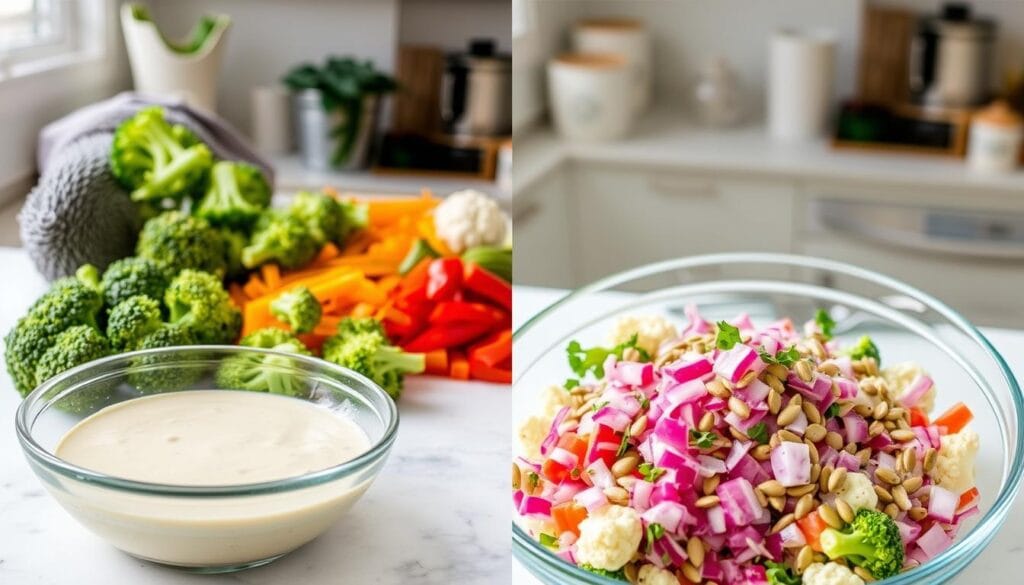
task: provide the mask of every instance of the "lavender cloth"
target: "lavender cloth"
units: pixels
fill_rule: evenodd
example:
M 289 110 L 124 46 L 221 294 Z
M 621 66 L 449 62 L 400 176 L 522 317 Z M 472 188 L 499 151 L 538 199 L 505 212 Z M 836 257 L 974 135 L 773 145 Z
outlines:
M 131 92 L 123 92 L 109 99 L 79 109 L 44 127 L 40 133 L 37 151 L 37 165 L 40 174 L 44 174 L 54 154 L 81 137 L 99 133 L 112 133 L 119 123 L 144 107 L 155 105 L 163 106 L 168 122 L 185 125 L 207 144 L 217 159 L 246 161 L 261 168 L 269 183 L 273 184 L 274 174 L 271 164 L 258 154 L 238 131 L 222 119 L 203 110 L 186 105 L 181 99 L 159 96 L 149 96 Z
M 145 97 L 132 93 L 122 93 L 110 99 L 78 110 L 48 125 L 41 131 L 37 153 L 40 180 L 29 194 L 18 218 L 22 242 L 34 264 L 43 276 L 50 280 L 71 274 L 82 264 L 91 263 L 102 269 L 115 260 L 133 254 L 141 219 L 126 190 L 118 184 L 108 167 L 113 132 L 120 122 L 144 107 L 152 105 L 163 105 L 168 121 L 186 126 L 208 145 L 216 158 L 246 161 L 261 168 L 272 186 L 273 174 L 270 164 L 256 153 L 236 130 L 215 116 L 185 105 L 179 100 Z

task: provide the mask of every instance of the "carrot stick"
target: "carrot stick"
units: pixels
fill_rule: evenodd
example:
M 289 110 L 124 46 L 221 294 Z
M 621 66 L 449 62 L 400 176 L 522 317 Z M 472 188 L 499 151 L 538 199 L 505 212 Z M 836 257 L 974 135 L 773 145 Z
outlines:
M 243 291 L 251 298 L 259 297 L 265 295 L 268 291 L 263 283 L 257 273 L 253 273 L 250 278 L 243 287 Z
M 276 290 L 280 285 L 280 268 L 275 264 L 264 264 L 261 268 L 261 273 L 266 286 L 270 290 Z
M 341 252 L 333 242 L 327 242 L 320 250 L 313 262 L 315 264 L 321 264 L 326 262 L 339 256 Z
M 451 378 L 462 380 L 468 380 L 470 372 L 470 364 L 466 357 L 462 352 L 452 351 L 449 355 L 450 369 L 449 374 Z
M 371 303 L 365 302 L 360 302 L 355 304 L 350 313 L 351 317 L 363 318 L 372 317 L 376 310 L 377 306 Z
M 425 354 L 426 367 L 425 372 L 431 375 L 438 375 L 443 376 L 448 374 L 449 370 L 449 362 L 447 350 L 442 349 L 429 352 Z
M 248 300 L 248 297 L 243 290 L 242 286 L 236 282 L 232 282 L 229 286 L 229 293 L 235 305 L 242 308 Z

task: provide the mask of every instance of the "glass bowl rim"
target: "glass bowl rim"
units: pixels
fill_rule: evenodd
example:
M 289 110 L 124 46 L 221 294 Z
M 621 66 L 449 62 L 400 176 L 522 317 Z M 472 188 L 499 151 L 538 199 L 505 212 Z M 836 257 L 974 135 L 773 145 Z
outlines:
M 348 476 L 379 461 L 386 456 L 396 437 L 399 419 L 396 403 L 379 385 L 360 373 L 316 357 L 261 348 L 230 345 L 190 345 L 140 350 L 112 355 L 82 364 L 57 375 L 37 387 L 19 404 L 15 417 L 16 431 L 24 452 L 36 462 L 73 480 L 82 481 L 120 490 L 149 495 L 181 497 L 217 497 L 250 496 L 279 493 L 315 486 Z M 130 360 L 139 356 L 177 354 L 202 351 L 213 352 L 270 354 L 289 358 L 323 370 L 332 370 L 354 379 L 378 398 L 383 398 L 384 410 L 374 409 L 383 419 L 386 425 L 383 435 L 366 451 L 354 458 L 331 467 L 297 476 L 276 480 L 245 484 L 207 486 L 166 484 L 125 479 L 76 466 L 56 456 L 37 442 L 29 429 L 29 410 L 42 400 L 48 391 L 68 378 L 114 362 Z
M 755 252 L 735 252 L 689 256 L 654 262 L 609 275 L 574 290 L 552 302 L 517 328 L 513 334 L 513 356 L 515 345 L 533 326 L 563 306 L 579 298 L 607 290 L 614 286 L 667 271 L 725 264 L 773 264 L 832 271 L 882 285 L 917 299 L 955 325 L 983 349 L 996 364 L 1009 389 L 1017 420 L 1024 420 L 1024 395 L 1019 384 L 1002 355 L 976 327 L 956 311 L 933 296 L 890 276 L 851 264 L 814 256 Z M 954 562 L 958 572 L 977 556 L 1005 522 L 1010 507 L 1018 494 L 1024 474 L 1024 436 L 1018 423 L 1015 453 L 1008 470 L 1006 482 L 990 508 L 967 535 L 920 567 L 877 582 L 886 585 L 908 585 L 947 569 Z M 578 580 L 596 585 L 609 585 L 622 582 L 588 572 L 560 558 L 531 537 L 513 520 L 513 548 L 515 552 L 527 555 L 555 570 L 571 575 Z M 520 376 L 536 362 L 514 372 L 513 387 Z

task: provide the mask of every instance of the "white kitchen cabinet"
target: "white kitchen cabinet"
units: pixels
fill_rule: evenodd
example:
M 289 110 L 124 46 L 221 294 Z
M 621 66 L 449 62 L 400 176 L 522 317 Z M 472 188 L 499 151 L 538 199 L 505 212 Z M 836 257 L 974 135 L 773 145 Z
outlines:
M 626 269 L 654 261 L 692 255 L 738 251 L 788 252 L 792 249 L 795 183 L 758 179 L 725 178 L 708 173 L 576 163 L 571 175 L 572 215 L 575 231 L 573 252 L 578 264 L 577 277 L 586 282 Z
M 570 195 L 567 188 L 566 168 L 562 166 L 551 171 L 524 190 L 517 191 L 512 201 L 514 240 L 514 281 L 518 284 L 570 288 L 577 285 L 572 254 L 569 212 Z

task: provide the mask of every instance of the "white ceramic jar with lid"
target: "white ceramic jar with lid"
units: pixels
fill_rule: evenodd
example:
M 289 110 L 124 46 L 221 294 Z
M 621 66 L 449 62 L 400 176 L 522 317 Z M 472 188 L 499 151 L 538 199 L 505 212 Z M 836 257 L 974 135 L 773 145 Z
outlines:
M 616 54 L 622 56 L 632 70 L 633 100 L 634 113 L 640 114 L 650 106 L 652 89 L 652 44 L 650 36 L 643 23 L 637 20 L 625 18 L 597 18 L 579 21 L 574 27 L 572 33 L 572 43 L 574 51 L 582 53 L 595 53 Z
M 548 63 L 549 102 L 555 127 L 563 137 L 571 140 L 596 142 L 613 140 L 627 135 L 634 119 L 633 97 L 631 81 L 632 71 L 623 57 L 613 54 L 581 53 L 562 54 Z
M 983 172 L 1010 172 L 1017 168 L 1020 157 L 1021 142 L 1024 135 L 1024 119 L 1004 101 L 999 100 L 993 103 L 975 114 L 971 121 L 968 148 L 968 163 L 971 168 Z

